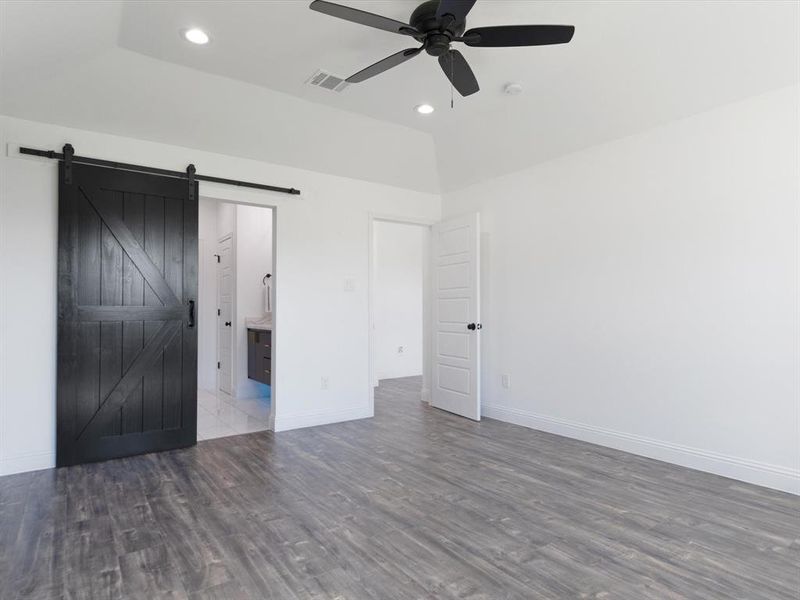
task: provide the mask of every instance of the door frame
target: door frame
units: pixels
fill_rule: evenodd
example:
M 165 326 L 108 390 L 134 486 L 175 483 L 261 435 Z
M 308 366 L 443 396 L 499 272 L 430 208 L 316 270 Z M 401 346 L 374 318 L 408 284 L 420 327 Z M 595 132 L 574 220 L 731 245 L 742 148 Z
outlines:
M 237 296 L 237 261 L 236 246 L 235 223 L 234 230 L 217 237 L 215 250 L 219 253 L 219 247 L 225 240 L 230 239 L 231 251 L 232 282 L 231 301 L 231 313 L 232 325 L 237 322 L 236 300 Z M 221 304 L 220 267 L 222 261 L 217 261 L 215 270 L 217 315 L 216 322 L 216 356 L 218 365 L 221 361 L 221 346 L 220 327 L 221 315 L 219 311 Z M 231 327 L 230 364 L 231 371 L 230 396 L 235 397 L 234 379 L 236 364 L 237 337 L 236 333 L 237 327 Z M 215 394 L 220 393 L 220 369 L 216 368 Z
M 415 225 L 425 228 L 423 239 L 423 378 L 422 401 L 430 405 L 431 362 L 432 342 L 431 304 L 432 298 L 432 275 L 430 267 L 430 256 L 433 224 L 439 223 L 438 219 L 417 218 L 381 213 L 370 212 L 368 216 L 368 374 L 368 392 L 370 416 L 374 416 L 374 391 L 378 384 L 375 378 L 375 361 L 374 357 L 375 347 L 374 331 L 375 317 L 375 272 L 376 262 L 375 225 L 376 221 L 408 225 Z

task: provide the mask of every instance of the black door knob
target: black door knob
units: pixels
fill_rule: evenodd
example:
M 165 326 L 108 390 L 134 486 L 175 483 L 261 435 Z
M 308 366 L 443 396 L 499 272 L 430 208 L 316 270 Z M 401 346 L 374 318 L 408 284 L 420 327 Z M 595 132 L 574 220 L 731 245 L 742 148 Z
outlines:
M 478 330 L 482 329 L 482 324 L 478 323 L 479 324 L 473 323 L 467 324 L 467 328 L 472 331 Z
M 230 321 L 226 321 L 228 322 L 225 322 L 225 326 L 231 327 L 229 326 L 231 326 L 231 322 Z

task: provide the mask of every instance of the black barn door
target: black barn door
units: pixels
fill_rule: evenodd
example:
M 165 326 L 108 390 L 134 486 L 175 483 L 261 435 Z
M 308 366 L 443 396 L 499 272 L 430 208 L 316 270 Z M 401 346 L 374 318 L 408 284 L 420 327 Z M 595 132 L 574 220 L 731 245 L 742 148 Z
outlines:
M 57 464 L 62 466 L 189 446 L 196 442 L 197 331 L 193 321 L 197 295 L 197 183 L 190 201 L 188 180 L 76 164 L 72 165 L 72 183 L 64 182 L 64 164 L 60 163 L 58 267 Z

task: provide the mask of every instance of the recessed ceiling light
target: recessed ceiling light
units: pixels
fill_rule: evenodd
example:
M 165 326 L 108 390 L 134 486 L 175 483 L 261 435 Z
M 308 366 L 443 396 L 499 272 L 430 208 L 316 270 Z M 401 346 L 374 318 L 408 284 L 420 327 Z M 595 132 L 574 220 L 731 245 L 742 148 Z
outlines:
M 203 45 L 209 43 L 209 37 L 206 32 L 198 28 L 193 28 L 185 31 L 183 35 L 186 40 L 194 44 Z
M 434 107 L 428 104 L 421 104 L 417 106 L 416 105 L 415 109 L 418 113 L 426 115 L 434 112 Z

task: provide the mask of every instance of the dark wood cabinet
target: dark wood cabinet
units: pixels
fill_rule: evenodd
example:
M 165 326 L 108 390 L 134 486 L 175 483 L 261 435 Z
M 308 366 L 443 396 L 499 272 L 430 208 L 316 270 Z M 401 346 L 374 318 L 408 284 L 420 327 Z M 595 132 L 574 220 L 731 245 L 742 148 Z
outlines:
M 248 329 L 248 378 L 270 385 L 271 379 L 272 331 L 253 329 Z

